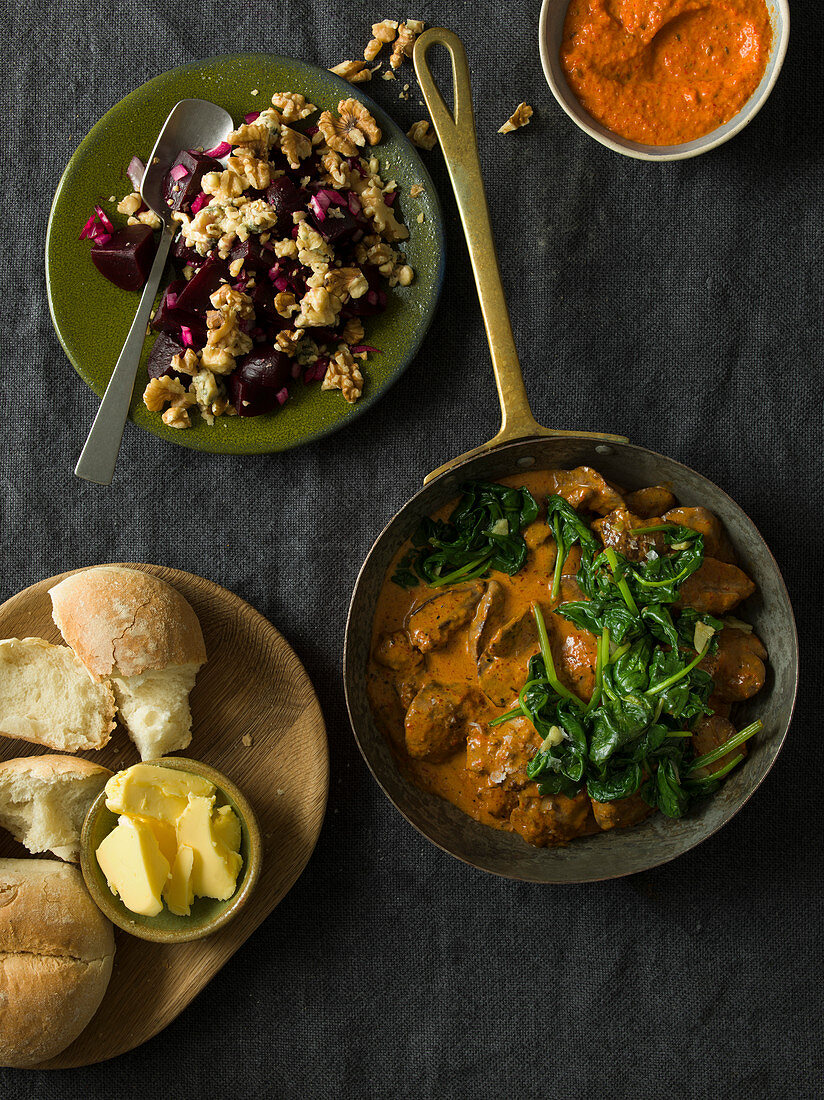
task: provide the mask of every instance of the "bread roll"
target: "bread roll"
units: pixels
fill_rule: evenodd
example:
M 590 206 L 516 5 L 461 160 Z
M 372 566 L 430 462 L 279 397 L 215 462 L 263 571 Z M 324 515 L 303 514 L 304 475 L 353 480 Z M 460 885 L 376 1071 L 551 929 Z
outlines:
M 191 716 L 188 697 L 206 655 L 201 628 L 194 610 L 182 596 L 167 583 L 142 571 L 120 566 L 98 566 L 67 577 L 51 590 L 53 617 L 64 638 L 95 679 L 111 681 L 120 715 L 143 760 L 187 747 L 191 740 Z
M 44 745 L 53 749 L 73 752 L 100 748 L 108 742 L 114 726 L 115 703 L 112 688 L 107 684 L 95 683 L 82 664 L 67 647 L 53 645 L 40 638 L 0 640 L 0 735 Z
M 108 769 L 81 758 L 58 755 L 43 755 L 0 762 L 0 827 L 8 830 L 33 853 L 52 852 L 62 859 L 76 862 L 79 858 L 79 846 L 82 824 L 89 807 L 112 774 Z
M 93 902 L 77 868 L 57 861 L 0 859 L 0 1066 L 27 1067 L 56 1056 L 78 1036 L 94 1015 L 105 993 L 111 975 L 114 952 L 113 928 Z

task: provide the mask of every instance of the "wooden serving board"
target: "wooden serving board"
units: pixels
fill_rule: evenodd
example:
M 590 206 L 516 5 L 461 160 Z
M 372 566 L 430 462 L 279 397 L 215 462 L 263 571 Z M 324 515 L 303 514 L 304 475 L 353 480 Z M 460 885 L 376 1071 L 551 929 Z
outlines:
M 208 580 L 171 568 L 127 563 L 172 583 L 194 607 L 202 626 L 208 659 L 192 692 L 193 740 L 183 755 L 203 760 L 235 781 L 250 802 L 259 820 L 263 844 L 262 872 L 252 896 L 237 917 L 213 935 L 190 943 L 171 945 L 147 943 L 115 928 L 116 950 L 112 980 L 98 1012 L 83 1033 L 62 1054 L 34 1068 L 69 1068 L 110 1059 L 143 1043 L 172 1021 L 194 998 L 288 892 L 308 862 L 319 835 L 327 802 L 329 765 L 326 731 L 318 700 L 303 666 L 279 632 L 245 601 Z M 25 589 L 0 606 L 0 638 L 36 636 L 62 645 L 62 638 L 52 621 L 49 591 L 67 572 Z M 122 728 L 116 728 L 108 745 L 99 751 L 80 754 L 115 771 L 137 762 L 140 756 Z M 42 754 L 52 750 L 0 737 L 0 759 Z M 29 853 L 0 829 L 0 856 L 29 857 Z M 243 735 L 251 735 L 252 745 L 243 744 Z

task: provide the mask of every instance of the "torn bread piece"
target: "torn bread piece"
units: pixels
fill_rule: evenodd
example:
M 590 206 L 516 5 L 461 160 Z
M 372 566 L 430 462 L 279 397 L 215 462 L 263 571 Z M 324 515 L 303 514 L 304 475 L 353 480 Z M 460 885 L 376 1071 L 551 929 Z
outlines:
M 188 698 L 199 669 L 207 659 L 200 624 L 192 607 L 171 585 L 144 571 L 121 566 L 99 566 L 70 575 L 51 590 L 54 620 L 68 644 L 96 680 L 108 680 L 113 687 L 120 717 L 143 760 L 186 748 L 191 740 L 191 715 Z
M 112 774 L 108 769 L 82 758 L 60 755 L 44 755 L 0 761 L 0 827 L 5 828 L 34 855 L 49 851 L 68 862 L 77 862 L 79 858 L 80 834 L 83 822 L 89 807 Z
M 40 638 L 11 639 L 0 640 L 0 736 L 23 740 L 58 750 L 72 752 L 99 749 L 107 743 L 114 728 L 115 703 L 112 689 L 107 683 L 95 683 L 84 666 L 69 648 L 52 644 Z

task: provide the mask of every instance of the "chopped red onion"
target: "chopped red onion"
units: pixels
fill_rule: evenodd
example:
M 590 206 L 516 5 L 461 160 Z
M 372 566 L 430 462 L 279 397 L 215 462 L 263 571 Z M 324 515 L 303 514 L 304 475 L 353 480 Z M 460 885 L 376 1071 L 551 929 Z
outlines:
M 289 290 L 289 281 L 285 275 L 278 275 L 277 279 L 275 279 L 275 286 L 280 290 Z
M 165 299 L 166 304 L 170 309 L 174 309 L 177 305 L 178 295 L 172 292 L 167 292 Z
M 137 156 L 133 156 L 127 168 L 126 173 L 136 192 L 139 192 L 145 171 L 145 167 L 142 161 Z
M 194 343 L 191 330 L 188 326 L 181 326 L 181 335 L 182 343 L 187 347 L 193 347 Z
M 203 192 L 202 191 L 192 203 L 191 208 L 193 214 L 195 214 L 201 209 L 208 204 L 210 200 L 210 196 Z
M 354 217 L 360 214 L 362 207 L 358 197 L 354 192 L 350 191 L 347 194 L 347 204 L 350 212 Z
M 96 228 L 96 213 L 92 213 L 82 229 L 79 239 L 82 240 L 89 238 L 94 238 L 94 231 Z
M 391 207 L 394 203 L 397 197 L 397 191 L 393 191 L 385 194 L 384 197 L 384 201 L 386 205 Z
M 94 239 L 94 245 L 100 246 L 104 245 L 110 241 L 113 235 L 109 233 L 99 233 Z
M 251 124 L 253 122 L 259 117 L 260 113 L 259 111 L 255 111 L 248 113 L 244 116 L 244 120 L 247 124 Z
M 288 397 L 288 390 L 285 386 L 281 390 L 276 393 L 276 399 L 281 406 L 285 403 Z
M 106 232 L 113 233 L 116 229 L 100 205 L 96 204 L 94 208 L 96 213 L 100 220 Z
M 368 352 L 379 354 L 382 354 L 381 350 L 372 346 L 364 344 L 360 344 L 356 345 L 350 345 L 350 351 L 354 354 Z
M 189 170 L 182 164 L 175 164 L 170 171 L 170 177 L 175 181 L 179 181 L 183 179 L 189 174 Z
M 206 156 L 218 159 L 222 158 L 231 152 L 231 146 L 228 141 L 223 141 L 212 149 L 204 152 Z

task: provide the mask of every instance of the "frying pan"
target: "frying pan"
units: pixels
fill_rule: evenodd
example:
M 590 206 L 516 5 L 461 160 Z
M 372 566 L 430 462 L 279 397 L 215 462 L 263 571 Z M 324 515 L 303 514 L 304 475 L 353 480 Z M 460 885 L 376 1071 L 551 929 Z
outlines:
M 375 541 L 359 573 L 350 604 L 344 651 L 344 680 L 349 715 L 359 748 L 379 785 L 406 819 L 442 850 L 482 870 L 510 878 L 549 883 L 581 882 L 616 877 L 648 869 L 686 852 L 726 824 L 760 785 L 781 749 L 792 714 L 798 677 L 797 636 L 792 608 L 778 566 L 751 519 L 720 488 L 690 468 L 615 435 L 544 428 L 534 420 L 524 386 L 501 280 L 478 159 L 467 57 L 459 37 L 444 28 L 430 28 L 417 39 L 413 57 L 417 76 L 445 157 L 466 236 L 490 349 L 502 416 L 501 428 L 492 440 L 444 464 L 424 478 L 424 487 L 395 515 Z M 563 849 L 538 849 L 526 844 L 519 836 L 481 825 L 449 803 L 412 785 L 402 776 L 390 747 L 373 720 L 365 686 L 376 600 L 394 556 L 423 519 L 459 495 L 461 483 L 469 479 L 494 480 L 529 469 L 593 466 L 609 480 L 630 489 L 665 483 L 684 506 L 703 505 L 719 517 L 733 542 L 741 566 L 756 583 L 757 592 L 747 603 L 746 616 L 768 648 L 769 660 L 765 688 L 736 714 L 739 728 L 760 716 L 764 726 L 743 763 L 730 774 L 719 791 L 676 821 L 657 813 L 641 825 L 578 839 Z M 437 43 L 448 49 L 453 66 L 454 116 L 449 112 L 426 61 L 427 51 Z

